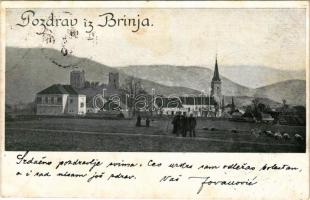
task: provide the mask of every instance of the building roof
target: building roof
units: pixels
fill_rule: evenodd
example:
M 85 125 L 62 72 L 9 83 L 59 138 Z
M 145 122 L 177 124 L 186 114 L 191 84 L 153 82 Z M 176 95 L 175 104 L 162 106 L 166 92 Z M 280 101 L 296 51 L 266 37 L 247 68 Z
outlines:
M 242 117 L 243 114 L 241 112 L 237 111 L 238 112 L 234 112 L 230 115 L 235 118 L 236 117 Z
M 63 85 L 59 84 L 55 84 L 37 93 L 38 94 L 66 94 L 75 95 L 79 95 L 79 93 L 70 85 Z
M 261 116 L 262 114 L 262 120 L 273 120 L 274 119 L 270 114 L 266 113 L 262 113 Z
M 196 97 L 192 96 L 188 96 L 186 97 L 180 97 L 180 99 L 182 103 L 182 105 L 207 105 L 211 104 L 209 105 L 214 105 L 216 104 L 213 97 L 209 97 L 195 96 Z
M 217 60 L 217 56 L 216 59 L 214 73 L 212 80 L 213 81 L 221 81 L 219 74 L 218 65 Z
M 164 97 L 158 98 L 157 97 L 155 101 L 158 107 L 167 108 L 180 108 L 184 106 L 182 105 L 198 105 L 196 106 L 203 105 L 209 105 L 210 102 L 210 105 L 215 105 L 216 103 L 212 97 L 203 97 L 195 96 L 197 97 L 191 96 L 189 96 L 187 97 L 170 98 Z

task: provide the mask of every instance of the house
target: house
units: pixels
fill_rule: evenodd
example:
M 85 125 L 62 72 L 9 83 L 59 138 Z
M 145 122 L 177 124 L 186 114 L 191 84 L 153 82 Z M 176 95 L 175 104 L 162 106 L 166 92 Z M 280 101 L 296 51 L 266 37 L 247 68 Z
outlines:
M 261 116 L 261 121 L 264 122 L 270 123 L 274 121 L 274 119 L 270 114 L 266 113 L 262 113 Z
M 36 114 L 39 115 L 86 115 L 86 96 L 78 92 L 70 85 L 55 84 L 41 91 L 36 94 Z
M 179 98 L 170 98 L 163 97 L 159 98 L 156 98 L 155 101 L 155 105 L 154 105 L 158 115 L 174 115 L 178 112 L 182 112 L 183 111 L 182 106 L 182 104 Z
M 216 108 L 216 102 L 215 102 L 213 97 L 197 96 L 182 96 L 184 97 L 180 97 L 180 98 L 184 112 L 191 114 L 196 117 L 201 117 L 203 116 L 212 117 L 216 115 L 215 106 Z
M 221 117 L 227 119 L 231 118 L 232 116 L 227 112 L 222 112 L 222 113 Z
M 184 113 L 184 112 L 188 114 L 186 115 L 192 114 L 196 117 L 207 116 L 211 114 L 211 113 L 215 113 L 215 107 L 216 103 L 212 97 L 211 98 L 207 97 L 191 96 L 183 96 L 181 97 L 168 98 L 166 97 L 157 98 L 155 102 L 155 106 L 158 111 L 158 114 L 169 115 L 174 115 L 178 112 Z
M 243 114 L 241 112 L 237 111 L 236 111 L 231 114 L 231 118 L 228 118 L 232 121 L 245 121 L 244 117 L 243 119 Z

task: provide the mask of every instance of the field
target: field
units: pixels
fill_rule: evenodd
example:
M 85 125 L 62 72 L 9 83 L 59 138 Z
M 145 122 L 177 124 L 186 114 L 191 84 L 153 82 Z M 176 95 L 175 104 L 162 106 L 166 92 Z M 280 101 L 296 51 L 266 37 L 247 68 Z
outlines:
M 151 127 L 135 127 L 135 120 L 118 120 L 96 119 L 74 118 L 44 118 L 37 119 L 21 120 L 6 122 L 5 133 L 5 149 L 9 151 L 22 151 L 26 150 L 35 151 L 93 151 L 122 152 L 305 152 L 305 140 L 301 142 L 296 141 L 293 136 L 297 133 L 306 138 L 306 131 L 304 126 L 288 126 L 239 122 L 235 122 L 224 120 L 197 119 L 196 138 L 188 138 L 176 137 L 172 132 L 172 125 L 170 119 L 154 119 L 151 123 Z M 292 138 L 288 140 L 278 139 L 264 135 L 254 135 L 249 131 L 254 128 L 262 130 L 270 130 L 283 132 L 287 132 Z

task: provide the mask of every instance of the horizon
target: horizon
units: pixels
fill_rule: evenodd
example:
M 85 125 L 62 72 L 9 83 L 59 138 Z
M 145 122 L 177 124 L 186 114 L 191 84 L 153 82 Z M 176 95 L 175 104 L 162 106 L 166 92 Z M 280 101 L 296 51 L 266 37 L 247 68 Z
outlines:
M 96 62 L 102 65 L 112 68 L 118 68 L 135 67 L 152 66 L 157 67 L 155 66 L 162 67 L 166 66 L 177 67 L 193 67 L 198 68 L 209 69 L 213 71 L 214 69 L 215 59 L 212 67 L 212 65 L 194 65 L 190 64 L 186 65 L 176 65 L 167 63 L 162 63 L 142 64 L 133 64 L 117 66 L 109 65 L 105 63 L 103 63 L 94 59 L 81 56 L 69 55 L 70 56 L 75 57 L 81 59 L 87 59 L 91 61 Z M 272 70 L 282 71 L 293 72 L 302 72 L 306 71 L 306 68 L 300 69 L 293 69 L 295 68 L 289 69 L 279 69 L 264 65 L 252 65 L 248 64 L 222 65 L 218 60 L 218 64 L 220 68 L 219 71 L 222 67 L 226 68 L 241 67 L 248 67 L 250 68 L 255 67 L 266 68 Z M 59 52 L 59 50 L 54 48 L 50 48 L 30 47 L 32 48 L 13 46 L 6 46 L 6 48 L 28 49 L 47 49 L 57 51 Z
M 301 79 L 294 79 L 279 81 L 275 83 L 264 85 L 256 88 L 252 88 L 247 85 L 248 86 L 246 86 L 234 81 L 228 77 L 221 75 L 219 76 L 227 78 L 230 80 L 239 85 L 249 89 L 253 92 L 260 88 L 267 87 L 279 83 L 291 81 L 301 81 L 305 82 L 307 80 Z M 269 98 L 262 96 L 242 95 L 236 95 L 223 94 L 224 96 L 245 97 L 250 97 Z M 138 78 L 143 80 L 150 81 L 156 84 L 159 84 L 163 86 L 170 87 L 171 86 L 145 78 L 137 77 Z M 86 80 L 91 82 L 93 81 L 97 81 L 99 80 L 89 78 L 87 77 L 87 73 L 91 71 L 88 67 L 88 69 L 83 68 L 83 69 L 86 73 L 85 74 L 87 79 Z M 200 91 L 204 91 L 197 88 L 196 89 L 189 86 L 187 86 L 189 87 L 179 86 L 188 89 Z M 70 71 L 75 70 L 81 70 L 81 68 L 76 68 L 78 69 L 73 68 L 69 68 L 67 72 L 70 73 Z M 103 78 L 100 80 L 99 81 L 99 85 L 103 84 L 107 84 L 106 83 Z M 96 61 L 94 61 L 91 59 L 87 58 L 89 61 L 98 63 L 100 67 L 102 64 Z M 54 84 L 64 84 L 64 80 L 61 81 L 63 82 L 54 82 Z M 189 93 L 183 92 L 180 96 L 181 96 Z M 26 57 L 26 62 L 29 58 L 31 59 L 32 57 Z M 199 66 L 195 66 L 203 69 L 207 69 Z M 67 79 L 67 81 L 65 81 L 66 84 L 70 84 Z M 213 72 L 213 69 L 206 68 L 209 70 Z M 130 75 L 123 72 L 126 76 L 130 76 Z M 170 66 L 177 67 L 177 66 L 171 65 L 167 65 Z M 114 69 L 120 70 L 118 69 L 123 67 L 121 67 L 117 68 Z M 25 53 L 22 55 L 23 58 L 26 53 Z M 5 47 L 8 48 L 13 48 L 15 47 Z M 55 51 L 57 51 L 54 49 L 49 49 Z M 180 67 L 186 67 L 184 66 L 178 66 Z M 25 49 L 30 49 L 28 48 L 22 48 Z M 163 66 L 168 66 L 166 65 L 160 65 Z M 20 48 L 15 48 L 17 49 L 22 49 Z M 219 67 L 221 70 L 221 65 Z M 274 70 L 278 70 L 276 69 L 271 69 Z M 172 86 L 172 87 L 176 87 L 177 86 Z M 153 65 L 149 65 L 147 66 L 151 66 Z M 194 69 L 194 66 L 190 66 L 193 67 Z M 211 76 L 213 74 L 212 72 Z M 126 66 L 129 67 L 131 66 Z M 121 72 L 123 71 L 118 71 Z

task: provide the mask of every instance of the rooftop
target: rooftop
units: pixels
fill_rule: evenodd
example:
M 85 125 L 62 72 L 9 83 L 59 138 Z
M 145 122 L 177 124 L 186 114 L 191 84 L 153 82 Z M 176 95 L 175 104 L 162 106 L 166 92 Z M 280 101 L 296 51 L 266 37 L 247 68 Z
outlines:
M 79 95 L 79 92 L 74 89 L 71 85 L 63 85 L 59 84 L 55 84 L 37 93 L 38 94 L 66 94 L 75 95 Z

